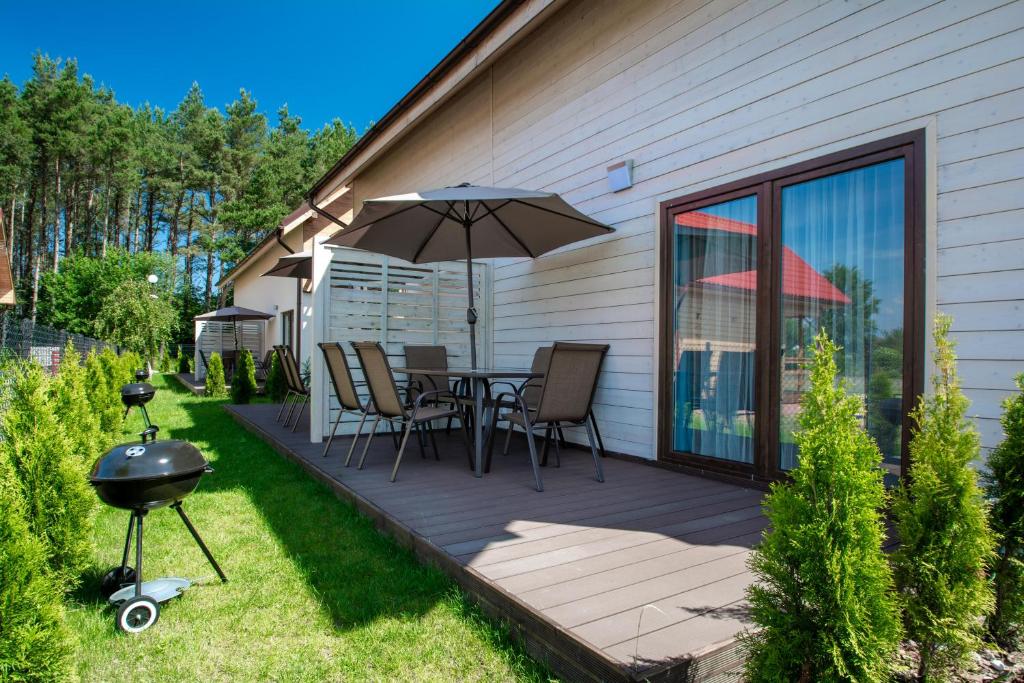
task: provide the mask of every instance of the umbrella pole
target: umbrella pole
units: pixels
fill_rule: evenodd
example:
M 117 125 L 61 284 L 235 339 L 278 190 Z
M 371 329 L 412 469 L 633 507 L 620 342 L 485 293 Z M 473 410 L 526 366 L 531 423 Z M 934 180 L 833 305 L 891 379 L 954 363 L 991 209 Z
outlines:
M 474 285 L 472 259 L 472 252 L 470 231 L 472 223 L 469 219 L 467 210 L 467 215 L 463 223 L 465 232 L 467 263 L 468 297 L 467 320 L 470 332 L 471 354 L 471 366 L 473 370 L 477 370 L 477 358 L 475 328 L 477 318 L 477 314 L 474 303 Z

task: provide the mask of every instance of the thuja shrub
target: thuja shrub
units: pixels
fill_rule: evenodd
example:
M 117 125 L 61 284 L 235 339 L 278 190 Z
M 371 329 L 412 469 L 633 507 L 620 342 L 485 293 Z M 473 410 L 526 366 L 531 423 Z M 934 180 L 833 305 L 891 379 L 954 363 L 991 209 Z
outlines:
M 802 400 L 796 442 L 801 456 L 789 482 L 774 484 L 764 503 L 771 527 L 750 557 L 749 565 L 758 580 L 747 591 L 756 630 L 742 636 L 748 655 L 746 679 L 757 682 L 886 681 L 901 634 L 898 606 L 894 598 L 892 572 L 881 547 L 884 536 L 881 511 L 886 501 L 879 450 L 862 427 L 863 401 L 848 393 L 844 382 L 836 383 L 835 346 L 822 331 L 812 351 L 811 387 Z
M 223 363 L 219 353 L 214 352 L 210 355 L 205 382 L 205 392 L 206 396 L 215 397 L 222 397 L 226 396 L 225 376 Z
M 178 373 L 186 374 L 191 372 L 191 366 L 188 357 L 184 354 L 181 346 L 179 344 L 178 349 Z
M 893 509 L 900 545 L 893 558 L 907 636 L 918 643 L 920 655 L 918 677 L 925 681 L 944 680 L 953 670 L 969 661 L 971 654 L 980 647 L 981 617 L 990 612 L 994 601 L 985 574 L 993 554 L 993 538 L 987 522 L 988 510 L 971 464 L 979 457 L 979 437 L 966 415 L 968 403 L 959 386 L 953 342 L 947 337 L 952 319 L 940 315 L 935 322 L 933 388 L 932 394 L 921 398 L 913 414 L 915 426 L 909 448 L 911 468 L 908 479 L 897 492 Z
M 990 578 L 994 593 L 994 608 L 986 623 L 988 635 L 999 645 L 1007 650 L 1021 647 L 1024 625 L 1024 373 L 1016 375 L 1017 394 L 1006 399 L 1003 405 L 1004 412 L 1001 419 L 1005 440 L 989 455 L 986 482 L 987 493 L 992 503 L 990 518 L 991 527 L 997 539 L 997 550 L 990 568 Z
M 69 438 L 73 452 L 80 462 L 82 477 L 87 474 L 88 468 L 109 442 L 107 437 L 103 434 L 99 414 L 94 410 L 87 391 L 88 371 L 82 364 L 82 360 L 72 343 L 68 342 L 61 361 L 58 372 L 51 383 L 51 391 L 58 420 L 64 428 Z
M 0 681 L 58 681 L 71 679 L 72 640 L 64 623 L 61 591 L 47 570 L 45 550 L 39 539 L 31 533 L 25 512 L 25 503 L 12 465 L 6 454 L 0 452 Z
M 98 354 L 90 350 L 85 362 L 86 393 L 94 411 L 99 419 L 101 430 L 105 436 L 108 444 L 121 432 L 123 421 L 123 410 L 120 400 L 119 386 L 115 387 L 111 382 L 105 367 Z
M 255 373 L 255 364 L 251 352 L 244 348 L 240 353 L 238 367 L 233 377 L 231 390 L 232 402 L 236 404 L 248 404 L 256 394 L 257 388 Z
M 265 393 L 275 404 L 284 401 L 287 392 L 287 388 L 283 370 L 277 353 L 276 352 L 271 355 L 271 364 L 265 382 Z
M 135 374 L 137 370 L 147 369 L 147 361 L 144 360 L 141 355 L 133 351 L 128 351 L 118 356 L 118 373 L 120 385 L 136 382 Z
M 172 371 L 173 367 L 173 362 L 168 349 L 165 345 L 160 357 L 159 368 L 160 373 L 168 373 Z
M 15 368 L 0 429 L 0 455 L 12 464 L 23 497 L 30 531 L 43 542 L 47 563 L 58 584 L 66 591 L 76 586 L 82 570 L 90 563 L 93 514 L 95 507 L 95 496 L 89 488 L 80 457 L 76 457 L 66 429 L 59 421 L 57 407 L 51 396 L 47 378 L 41 366 L 33 362 Z

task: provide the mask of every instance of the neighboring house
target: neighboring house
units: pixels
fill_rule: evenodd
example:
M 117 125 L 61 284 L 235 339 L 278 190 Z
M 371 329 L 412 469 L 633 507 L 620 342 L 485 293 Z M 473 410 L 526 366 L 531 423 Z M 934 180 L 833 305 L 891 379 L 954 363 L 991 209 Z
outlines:
M 311 318 L 311 283 L 307 280 L 261 276 L 275 265 L 282 256 L 311 250 L 315 237 L 324 238 L 336 231 L 337 226 L 318 214 L 304 201 L 300 206 L 282 220 L 277 228 L 273 231 L 228 272 L 217 284 L 222 294 L 233 287 L 235 305 L 272 314 L 274 317 L 267 321 L 262 341 L 254 344 L 262 354 L 277 344 L 286 344 L 297 350 L 296 357 L 302 362 L 311 357 L 312 341 L 309 329 Z M 351 210 L 348 198 L 344 197 L 329 204 L 323 209 L 344 213 Z M 257 326 L 263 323 L 248 323 Z
M 14 306 L 16 303 L 11 267 L 11 256 L 7 247 L 3 225 L 4 214 L 2 209 L 0 209 L 0 305 Z
M 1024 360 L 1024 2 L 732 0 L 511 0 L 502 3 L 375 126 L 311 191 L 318 207 L 344 201 L 351 209 L 331 212 L 348 222 L 366 198 L 462 183 L 556 191 L 578 209 L 616 228 L 616 233 L 533 260 L 497 260 L 481 269 L 482 352 L 486 363 L 527 367 L 536 347 L 562 339 L 610 343 L 595 409 L 608 451 L 747 478 L 771 479 L 792 465 L 794 415 L 804 386 L 803 349 L 822 325 L 845 347 L 839 363 L 853 390 L 866 397 L 865 424 L 882 445 L 892 475 L 905 467 L 906 411 L 926 384 L 930 321 L 938 310 L 952 314 L 963 382 L 986 449 L 998 444 L 1000 406 Z M 302 343 L 321 341 L 379 337 L 396 356 L 408 340 L 456 340 L 459 291 L 440 291 L 450 272 L 373 257 L 372 274 L 347 251 L 329 248 L 312 240 L 314 280 Z M 236 303 L 265 308 L 273 289 L 288 307 L 288 286 L 273 281 L 251 300 L 240 273 L 261 273 L 283 250 L 267 247 L 258 265 L 236 268 Z M 319 355 L 313 354 L 312 440 L 319 441 L 329 422 L 328 383 Z M 615 192 L 609 186 L 609 166 L 632 168 L 631 186 Z

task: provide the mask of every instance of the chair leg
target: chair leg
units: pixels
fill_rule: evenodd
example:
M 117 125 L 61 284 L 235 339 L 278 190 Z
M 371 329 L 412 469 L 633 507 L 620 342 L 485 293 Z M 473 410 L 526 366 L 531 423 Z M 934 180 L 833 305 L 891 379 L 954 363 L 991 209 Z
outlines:
M 463 436 L 463 440 L 465 445 L 469 466 L 472 471 L 475 467 L 474 456 L 474 452 L 467 425 L 465 421 L 460 416 L 460 430 Z
M 392 473 L 390 479 L 392 483 L 396 480 L 397 474 L 404 451 L 412 431 L 418 427 L 411 418 L 410 418 L 406 425 L 399 449 L 396 458 Z
M 293 394 L 292 390 L 288 390 L 285 397 L 275 421 L 280 423 L 282 413 L 287 405 Z
M 286 414 L 283 426 L 288 427 L 291 421 L 292 415 L 295 408 L 298 404 L 301 396 L 298 392 L 294 392 L 294 399 Z
M 539 492 L 543 492 L 543 487 L 538 460 L 536 445 L 531 427 L 527 425 L 526 434 L 533 472 L 535 477 L 536 489 Z
M 605 448 L 603 442 L 593 410 L 589 411 L 589 419 L 594 432 L 601 457 L 606 457 Z
M 506 433 L 505 442 L 503 452 L 503 456 L 507 456 L 509 452 L 511 439 L 514 429 L 513 424 L 509 423 Z
M 399 444 L 398 436 L 394 428 L 393 422 L 387 420 L 388 427 L 391 437 L 393 444 L 394 449 L 397 451 Z
M 343 410 L 339 409 L 338 416 L 334 422 L 330 433 L 322 454 L 322 457 L 326 457 L 344 412 Z
M 487 436 L 487 440 L 485 444 L 485 450 L 486 450 L 484 466 L 484 472 L 489 474 L 491 466 L 494 442 L 494 436 L 499 416 L 499 411 L 496 407 L 492 414 L 491 424 Z M 471 467 L 473 466 L 471 457 Z M 511 424 L 508 426 L 511 428 Z
M 309 400 L 309 396 L 305 395 L 302 400 L 300 408 L 292 427 L 291 431 L 295 432 L 299 423 L 304 410 Z
M 347 454 L 344 465 L 345 467 L 349 467 L 352 456 L 363 426 L 368 415 L 367 411 L 363 411 L 361 418 L 357 426 L 357 429 Z
M 454 417 L 450 415 L 447 419 L 447 421 L 445 430 L 446 436 L 451 434 L 452 425 Z
M 365 444 L 357 467 L 359 470 L 363 469 L 366 456 L 373 438 L 381 418 L 379 412 L 376 416 Z
M 427 431 L 432 448 L 434 452 L 436 462 L 440 460 L 439 453 L 434 432 L 431 428 L 430 430 L 428 425 Z
M 554 440 L 555 460 L 555 467 L 560 469 L 560 448 L 566 443 L 562 434 L 560 423 L 556 423 L 555 434 L 558 437 Z
M 589 421 L 584 420 L 584 424 L 586 428 L 588 439 L 595 465 L 596 475 L 597 482 L 604 482 L 604 476 L 600 458 L 596 447 L 594 435 Z
M 540 467 L 546 467 L 548 462 L 549 447 L 551 439 L 552 429 L 549 425 L 545 430 L 543 440 L 543 442 L 540 453 Z
M 420 423 L 415 426 L 415 430 L 417 435 L 417 441 L 421 457 L 421 459 L 426 459 L 426 452 L 424 446 L 425 441 L 425 437 L 423 429 L 423 423 Z

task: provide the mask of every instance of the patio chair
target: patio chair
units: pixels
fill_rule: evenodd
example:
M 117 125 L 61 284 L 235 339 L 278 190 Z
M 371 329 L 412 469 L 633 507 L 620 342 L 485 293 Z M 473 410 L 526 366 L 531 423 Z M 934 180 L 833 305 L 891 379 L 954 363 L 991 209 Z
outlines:
M 339 404 L 338 415 L 334 423 L 321 456 L 326 457 L 342 417 L 346 413 L 360 416 L 359 422 L 344 463 L 345 467 L 349 466 L 356 443 L 361 435 L 361 431 L 368 415 L 375 414 L 371 400 L 364 403 L 359 397 L 357 387 L 367 383 L 354 381 L 344 350 L 340 342 L 318 343 L 323 353 L 328 372 Z
M 266 352 L 262 361 L 255 361 L 256 379 L 259 381 L 266 381 L 268 375 L 272 364 L 272 359 L 274 352 L 272 348 Z
M 583 426 L 586 430 L 595 467 L 597 481 L 603 482 L 604 478 L 590 418 L 593 400 L 602 363 L 610 346 L 605 345 L 556 342 L 552 348 L 535 408 L 531 408 L 521 391 L 501 394 L 496 399 L 497 406 L 512 400 L 517 408 L 501 417 L 511 424 L 525 429 L 537 491 L 543 491 L 534 433 L 539 429 L 549 430 L 563 424 Z M 492 434 L 499 417 L 497 408 L 492 416 Z M 488 450 L 494 449 L 492 439 Z
M 289 400 L 294 399 L 284 419 L 284 427 L 288 426 L 295 406 L 301 398 L 302 403 L 296 416 L 292 431 L 296 430 L 300 418 L 310 395 L 309 390 L 302 381 L 293 354 L 288 346 L 275 346 L 285 377 L 287 389 L 285 400 L 277 417 L 279 421 L 283 411 Z
M 415 427 L 452 416 L 459 417 L 468 458 L 472 461 L 472 451 L 465 423 L 455 403 L 456 397 L 447 389 L 420 392 L 410 404 L 402 400 L 384 349 L 378 342 L 351 342 L 363 371 L 375 410 L 375 418 L 358 463 L 358 469 L 362 469 L 379 422 L 383 419 L 393 425 L 399 425 L 403 432 L 390 480 L 394 483 L 411 432 Z M 444 396 L 452 401 L 447 405 L 437 404 Z M 430 436 L 436 455 L 437 449 L 432 431 Z
M 439 370 L 448 370 L 447 348 L 442 345 L 405 345 L 404 350 L 406 367 Z M 451 378 L 447 376 L 435 376 L 416 374 L 409 376 L 410 391 L 415 392 L 409 397 L 415 399 L 415 394 L 425 391 L 452 391 L 452 385 Z M 457 396 L 463 396 L 463 382 L 459 381 L 452 392 Z M 453 417 L 449 417 L 446 426 L 446 433 L 450 433 Z M 468 405 L 469 400 L 464 398 L 459 402 Z

